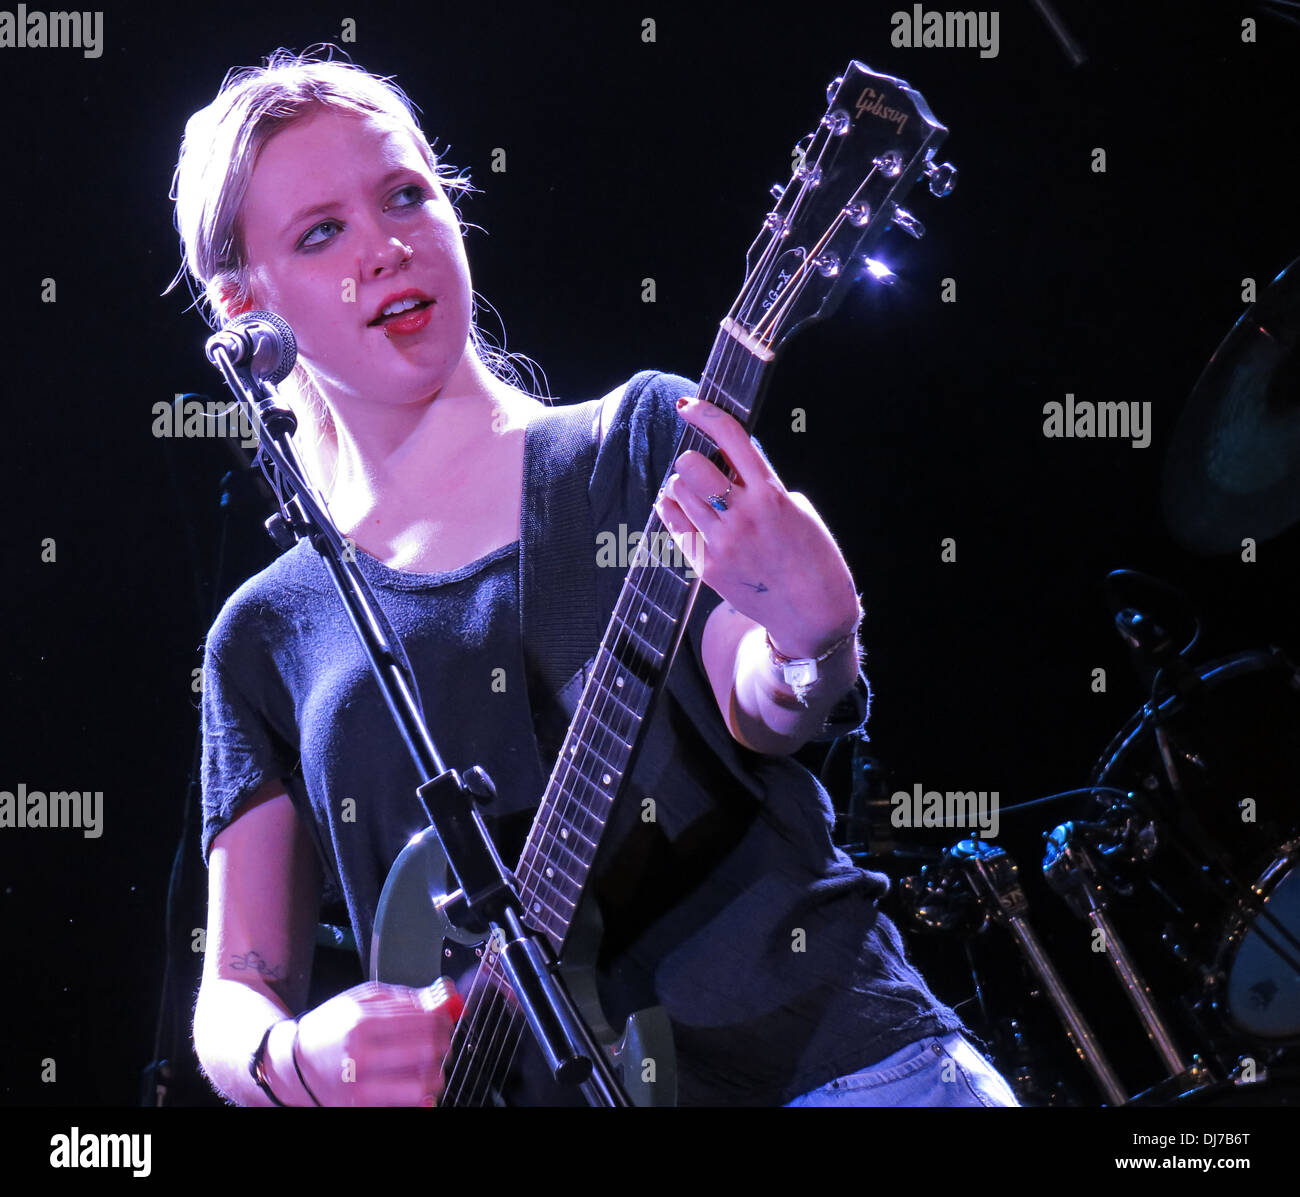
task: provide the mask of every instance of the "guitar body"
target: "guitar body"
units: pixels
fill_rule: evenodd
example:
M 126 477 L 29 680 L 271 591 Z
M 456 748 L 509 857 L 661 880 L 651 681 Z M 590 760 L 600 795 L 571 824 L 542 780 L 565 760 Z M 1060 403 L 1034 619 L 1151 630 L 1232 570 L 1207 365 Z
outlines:
M 488 942 L 483 935 L 457 927 L 445 914 L 439 899 L 444 895 L 448 873 L 446 858 L 432 826 L 410 840 L 390 870 L 379 901 L 372 938 L 371 980 L 422 988 L 444 975 L 455 981 L 480 964 Z M 604 928 L 596 902 L 586 897 L 578 907 L 558 972 L 577 1009 L 613 1063 L 628 1097 L 638 1106 L 672 1106 L 676 1104 L 676 1071 L 670 1020 L 662 1006 L 634 1012 L 620 1029 L 611 1025 L 599 999 L 594 964 Z

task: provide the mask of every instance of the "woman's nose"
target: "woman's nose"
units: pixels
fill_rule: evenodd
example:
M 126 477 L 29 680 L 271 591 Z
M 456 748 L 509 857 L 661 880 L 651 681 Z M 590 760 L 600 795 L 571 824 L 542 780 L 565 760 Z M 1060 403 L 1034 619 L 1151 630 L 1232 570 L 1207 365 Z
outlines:
M 368 264 L 368 273 L 377 276 L 386 270 L 393 271 L 404 268 L 413 257 L 413 250 L 398 237 L 391 235 L 380 240 L 370 252 Z

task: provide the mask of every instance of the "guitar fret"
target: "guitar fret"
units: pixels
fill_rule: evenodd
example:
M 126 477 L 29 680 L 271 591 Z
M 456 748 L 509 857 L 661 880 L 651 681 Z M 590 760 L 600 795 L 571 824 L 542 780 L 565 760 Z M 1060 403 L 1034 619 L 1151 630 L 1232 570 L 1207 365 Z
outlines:
M 587 871 L 580 859 L 578 872 L 581 876 L 573 875 L 563 868 L 558 861 L 542 866 L 529 863 L 526 870 L 516 874 L 521 886 L 529 888 L 549 885 L 567 893 L 566 885 L 572 889 L 575 897 L 579 894 Z
M 744 404 L 733 395 L 716 380 L 711 379 L 706 383 L 702 381 L 700 389 L 702 396 L 706 390 L 715 392 L 726 400 L 727 404 L 718 404 L 717 400 L 706 396 L 709 402 L 713 402 L 717 406 L 725 407 L 729 404 L 733 410 L 731 414 L 735 415 L 735 411 L 746 412 Z
M 562 810 L 557 805 L 557 812 L 563 815 L 557 822 L 557 833 L 568 830 L 571 834 L 559 836 L 567 845 L 575 833 L 592 846 L 597 843 L 613 799 L 613 794 L 595 789 L 594 784 L 584 778 L 581 783 L 587 793 L 578 792 L 573 782 L 566 786 L 560 798 L 566 802 Z M 574 853 L 581 854 L 581 843 L 574 847 Z
M 611 697 L 627 710 L 634 713 L 638 719 L 648 706 L 652 691 L 641 679 L 624 668 L 603 646 L 599 651 L 594 666 L 594 672 L 604 694 Z
M 592 751 L 595 734 L 602 733 L 607 744 L 616 745 L 624 752 L 630 752 L 632 746 L 620 729 L 614 727 L 592 710 L 581 711 L 582 723 L 578 726 L 576 715 L 574 728 L 577 734 L 564 749 L 562 759 L 571 763 L 577 760 L 581 750 Z
M 590 867 L 588 860 L 583 856 L 566 840 L 561 839 L 544 831 L 540 831 L 535 838 L 531 838 L 525 849 L 543 858 L 554 862 L 560 868 L 564 875 L 575 881 L 584 880 Z M 532 864 L 516 871 L 518 877 L 528 876 L 533 881 L 539 875 L 537 866 Z M 565 861 L 564 857 L 572 858 Z
M 659 651 L 652 638 L 669 629 L 675 621 L 671 620 L 651 602 L 639 595 L 626 606 L 616 610 L 613 617 L 624 626 L 638 635 L 652 650 Z M 630 608 L 636 604 L 640 609 L 634 612 Z
M 596 715 L 594 710 L 590 713 L 589 718 L 600 725 L 622 748 L 630 751 L 631 746 L 621 728 L 615 728 L 606 716 L 618 717 L 627 721 L 633 726 L 639 721 L 642 711 L 626 701 L 623 695 L 629 689 L 625 680 L 620 686 L 602 684 L 599 702 L 602 709 L 602 715 Z M 571 758 L 574 754 L 571 750 L 568 754 Z
M 576 807 L 581 817 L 575 817 L 571 808 L 566 823 L 590 842 L 596 842 L 613 799 L 613 791 L 583 774 L 566 784 L 565 791 L 571 800 L 570 807 Z M 601 777 L 609 776 L 613 780 L 615 774 L 605 771 Z M 599 806 L 594 805 L 588 798 L 594 798 Z
M 575 771 L 572 776 L 565 777 L 563 793 L 571 806 L 575 806 L 595 824 L 595 833 L 599 834 L 610 805 L 614 800 L 614 791 L 623 774 L 610 765 L 602 768 L 594 778 L 581 771 Z M 581 827 L 578 819 L 567 820 L 585 836 L 588 829 Z
M 665 620 L 675 624 L 677 620 L 677 614 L 654 601 L 647 589 L 638 586 L 633 588 L 635 597 L 626 604 L 620 603 L 619 608 L 629 605 L 633 601 L 639 601 L 646 604 Z M 670 571 L 667 571 L 667 576 L 677 576 Z M 640 567 L 646 570 L 655 567 Z M 664 576 L 661 574 L 656 574 L 655 577 Z M 678 579 L 684 583 L 684 579 Z
M 573 717 L 516 871 L 530 922 L 562 944 L 574 910 L 579 903 L 614 800 L 620 790 L 645 717 L 664 675 L 670 649 L 680 642 L 681 625 L 699 582 L 685 577 L 685 564 L 659 547 L 672 542 L 658 515 L 652 513 L 641 542 L 646 548 L 631 566 L 597 652 L 589 681 Z M 739 396 L 746 391 L 758 392 L 754 359 L 738 353 L 731 336 L 719 331 L 700 393 L 714 393 L 720 406 L 748 411 Z M 685 427 L 677 451 L 696 445 L 707 454 L 716 454 L 716 447 L 694 428 Z M 718 366 L 738 360 L 743 368 L 735 375 Z
M 602 805 L 598 809 L 603 810 L 604 800 L 609 798 L 623 775 L 631 752 L 624 744 L 619 746 L 626 749 L 617 760 L 611 759 L 613 754 L 608 755 L 597 752 L 592 744 L 582 743 L 581 752 L 565 758 L 563 772 L 557 775 L 555 792 L 550 801 L 559 802 L 567 796 L 576 801 L 582 801 L 584 793 L 602 795 Z
M 657 649 L 654 644 L 645 638 L 637 628 L 626 622 L 617 611 L 612 618 L 613 625 L 623 631 L 632 645 L 641 649 L 641 654 L 656 671 L 660 668 L 664 656 L 663 652 Z
M 531 913 L 539 914 L 548 908 L 555 913 L 562 913 L 555 904 L 555 902 L 545 902 L 538 898 L 534 898 L 528 902 L 528 908 Z M 552 887 L 547 887 L 551 893 L 552 897 L 572 909 L 576 908 L 576 902 Z
M 633 586 L 638 594 L 645 594 L 648 599 L 648 584 L 661 579 L 670 580 L 676 585 L 679 593 L 663 596 L 666 601 L 680 604 L 680 594 L 690 589 L 692 583 L 680 572 L 675 564 L 662 564 L 656 567 L 638 566 L 629 571 L 629 584 Z M 677 618 L 672 612 L 661 604 L 657 604 L 669 617 Z M 641 584 L 643 578 L 647 585 Z
M 567 817 L 560 817 L 555 820 L 554 825 L 544 826 L 541 831 L 541 835 L 556 840 L 554 847 L 562 847 L 568 850 L 579 860 L 583 859 L 579 851 L 583 844 L 591 848 L 595 848 L 595 841 L 591 839 L 580 830 L 573 826 Z
M 530 904 L 524 904 L 523 917 L 526 924 L 547 934 L 551 938 L 553 946 L 557 946 L 562 942 L 567 930 L 570 920 L 543 903 L 540 910 L 534 911 Z
M 527 908 L 534 911 L 538 902 L 564 914 L 561 905 L 570 913 L 581 899 L 582 890 L 589 868 L 581 868 L 578 877 L 563 876 L 568 885 L 562 887 L 556 883 L 556 879 L 538 876 L 520 880 L 521 891 Z

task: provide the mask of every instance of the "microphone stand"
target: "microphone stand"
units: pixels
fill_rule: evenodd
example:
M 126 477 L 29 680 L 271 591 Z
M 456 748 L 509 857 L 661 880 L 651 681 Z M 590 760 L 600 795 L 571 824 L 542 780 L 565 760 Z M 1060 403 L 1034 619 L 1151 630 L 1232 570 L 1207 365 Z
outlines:
M 213 337 L 207 352 L 257 429 L 261 450 L 295 492 L 267 522 L 268 532 L 281 548 L 289 548 L 290 538 L 309 539 L 328 570 L 378 682 L 386 703 L 420 776 L 427 778 L 416 791 L 440 842 L 458 887 L 451 896 L 475 924 L 485 924 L 499 946 L 508 978 L 556 1082 L 580 1085 L 590 1104 L 630 1107 L 631 1101 L 555 973 L 556 963 L 546 938 L 525 925 L 515 877 L 503 864 L 476 804 L 494 792 L 490 778 L 479 765 L 468 769 L 464 778 L 443 764 L 419 706 L 413 675 L 371 589 L 306 476 L 291 437 L 298 424 L 292 411 L 277 403 L 273 389 L 250 366 L 236 365 L 223 342 Z M 272 376 L 284 378 L 289 370 L 281 366 Z

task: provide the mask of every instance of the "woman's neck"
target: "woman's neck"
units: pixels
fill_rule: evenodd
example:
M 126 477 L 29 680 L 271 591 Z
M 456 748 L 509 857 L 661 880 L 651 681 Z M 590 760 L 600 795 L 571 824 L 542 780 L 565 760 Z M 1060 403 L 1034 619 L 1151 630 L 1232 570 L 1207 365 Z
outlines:
M 363 419 L 345 407 L 333 406 L 338 450 L 330 501 L 331 514 L 341 530 L 379 519 L 388 524 L 416 511 L 427 512 L 438 505 L 439 494 L 472 494 L 487 464 L 499 456 L 524 427 L 539 403 L 492 375 L 473 351 L 468 351 L 445 385 L 430 400 L 414 405 L 366 407 Z

